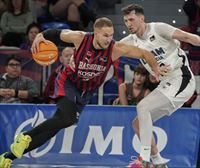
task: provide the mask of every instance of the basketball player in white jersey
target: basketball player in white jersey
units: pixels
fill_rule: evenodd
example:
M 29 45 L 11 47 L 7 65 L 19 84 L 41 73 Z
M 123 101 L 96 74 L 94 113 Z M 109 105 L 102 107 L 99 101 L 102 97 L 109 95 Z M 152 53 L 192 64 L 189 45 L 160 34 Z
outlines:
M 140 154 L 137 160 L 133 161 L 128 166 L 132 168 L 138 167 L 145 168 L 150 168 L 150 158 L 155 168 L 166 168 L 168 160 L 161 157 L 159 153 L 152 133 L 153 123 L 157 120 L 166 115 L 170 115 L 183 105 L 192 95 L 195 89 L 195 79 L 189 67 L 186 55 L 182 49 L 180 49 L 180 41 L 184 41 L 193 45 L 200 46 L 200 37 L 196 35 L 188 33 L 167 24 L 159 22 L 145 23 L 143 9 L 140 5 L 134 4 L 130 4 L 122 9 L 125 24 L 131 33 L 121 41 L 125 42 L 150 51 L 154 54 L 157 61 L 160 66 L 164 65 L 169 66 L 170 70 L 166 76 L 160 76 L 160 83 L 157 88 L 144 98 L 137 106 L 137 117 L 133 121 L 132 125 L 141 142 L 141 147 Z M 150 73 L 153 74 L 148 64 L 144 60 L 140 60 Z

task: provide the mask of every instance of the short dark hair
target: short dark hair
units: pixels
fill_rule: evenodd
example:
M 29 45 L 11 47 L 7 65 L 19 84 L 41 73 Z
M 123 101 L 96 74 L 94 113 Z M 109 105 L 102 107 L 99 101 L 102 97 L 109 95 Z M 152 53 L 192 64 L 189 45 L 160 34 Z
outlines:
M 94 24 L 94 28 L 101 28 L 106 26 L 109 27 L 113 27 L 113 23 L 112 22 L 109 18 L 104 17 L 100 18 L 96 19 L 96 20 Z
M 144 10 L 142 6 L 138 4 L 130 4 L 126 6 L 121 9 L 121 10 L 124 16 L 125 15 L 129 14 L 133 11 L 135 11 L 135 14 L 140 14 L 144 15 Z
M 32 22 L 32 23 L 28 25 L 26 31 L 26 35 L 28 35 L 29 31 L 34 27 L 38 28 L 39 32 L 41 31 L 39 24 L 38 24 L 34 22 Z
M 20 65 L 22 61 L 21 60 L 18 56 L 14 55 L 12 55 L 8 56 L 8 58 L 6 60 L 6 65 L 8 65 L 10 61 L 10 60 L 14 60 L 20 63 Z
M 143 75 L 148 76 L 149 74 L 149 73 L 142 64 L 139 64 L 135 67 L 134 72 L 135 74 L 136 72 Z

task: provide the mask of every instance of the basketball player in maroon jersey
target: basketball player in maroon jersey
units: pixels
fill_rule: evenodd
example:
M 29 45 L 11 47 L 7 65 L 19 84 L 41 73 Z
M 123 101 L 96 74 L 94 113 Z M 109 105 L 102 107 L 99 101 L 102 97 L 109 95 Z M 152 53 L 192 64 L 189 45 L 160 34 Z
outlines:
M 133 58 L 144 59 L 150 66 L 154 72 L 157 79 L 159 78 L 159 75 L 165 75 L 169 70 L 167 66 L 159 67 L 153 55 L 145 50 L 113 40 L 114 29 L 113 26 L 112 21 L 107 18 L 98 18 L 94 24 L 94 32 L 90 33 L 79 31 L 64 30 L 50 29 L 38 34 L 33 43 L 32 48 L 32 53 L 37 53 L 39 44 L 41 42 L 48 42 L 49 39 L 55 43 L 61 40 L 68 43 L 73 43 L 76 49 L 73 60 L 57 78 L 56 80 L 54 96 L 59 97 L 57 104 L 57 109 L 53 117 L 45 121 L 31 130 L 20 134 L 16 136 L 14 142 L 11 146 L 11 152 L 2 154 L 0 157 L 0 167 L 6 165 L 9 167 L 13 159 L 22 157 L 22 155 L 42 145 L 55 135 L 62 129 L 70 126 L 77 122 L 77 112 L 81 112 L 83 108 L 90 100 L 95 90 L 99 88 L 104 81 L 111 65 L 116 60 L 121 56 L 125 56 Z

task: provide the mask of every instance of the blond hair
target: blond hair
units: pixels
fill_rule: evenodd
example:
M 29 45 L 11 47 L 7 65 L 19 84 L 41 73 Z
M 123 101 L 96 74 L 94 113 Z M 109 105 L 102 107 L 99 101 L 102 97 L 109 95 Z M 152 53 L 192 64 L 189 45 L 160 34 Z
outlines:
M 96 19 L 96 20 L 94 24 L 94 30 L 96 28 L 109 27 L 113 27 L 113 23 L 112 22 L 109 18 L 103 17 L 101 18 Z

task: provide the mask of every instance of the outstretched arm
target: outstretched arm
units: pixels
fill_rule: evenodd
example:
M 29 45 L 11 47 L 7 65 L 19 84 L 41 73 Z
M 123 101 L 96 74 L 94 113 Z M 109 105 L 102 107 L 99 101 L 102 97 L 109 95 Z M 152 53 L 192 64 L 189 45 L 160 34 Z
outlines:
M 172 37 L 173 39 L 177 39 L 177 40 L 192 44 L 192 45 L 199 46 L 200 46 L 200 37 L 197 35 L 190 33 L 184 31 L 179 29 L 176 29 L 173 34 Z
M 132 58 L 144 59 L 149 65 L 151 67 L 152 71 L 154 71 L 157 81 L 159 81 L 159 76 L 162 75 L 167 75 L 167 74 L 170 69 L 169 70 L 169 66 L 164 66 L 160 67 L 157 62 L 153 54 L 150 52 L 146 50 L 136 47 L 132 45 L 125 44 L 120 42 L 116 42 L 114 46 L 112 58 L 115 60 L 122 56 L 126 56 Z
M 168 24 L 160 22 L 161 23 L 157 23 L 155 27 L 155 31 L 161 36 L 167 39 L 177 39 L 177 40 L 192 44 L 198 46 L 200 46 L 200 37 L 197 35 L 183 31 L 183 30 L 176 28 Z
M 48 43 L 52 41 L 53 42 L 57 44 L 60 40 L 61 41 L 68 43 L 73 43 L 76 49 L 77 48 L 80 46 L 80 45 L 84 37 L 85 33 L 85 32 L 78 31 L 74 31 L 66 29 L 62 30 L 56 29 L 48 29 L 38 34 L 34 40 L 32 46 L 32 51 L 33 53 L 37 53 L 39 50 L 39 43 L 42 42 Z

